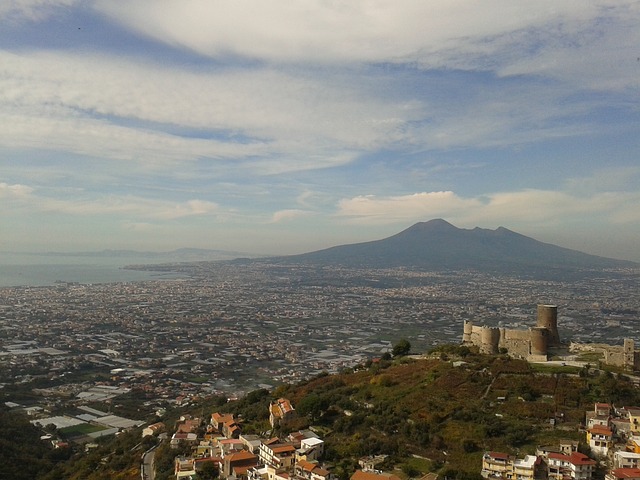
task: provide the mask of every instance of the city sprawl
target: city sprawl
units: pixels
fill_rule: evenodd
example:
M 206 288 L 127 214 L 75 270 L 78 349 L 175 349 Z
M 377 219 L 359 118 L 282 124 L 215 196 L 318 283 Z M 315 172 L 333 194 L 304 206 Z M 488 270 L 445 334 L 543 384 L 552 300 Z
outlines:
M 560 306 L 559 327 L 563 341 L 621 343 L 625 337 L 640 342 L 636 282 L 631 272 L 616 272 L 575 281 L 544 281 L 497 277 L 475 273 L 429 273 L 404 270 L 363 270 L 290 266 L 261 263 L 244 265 L 224 264 L 187 264 L 170 267 L 191 275 L 191 279 L 88 285 L 62 283 L 48 287 L 17 287 L 0 289 L 0 359 L 4 399 L 34 408 L 92 405 L 107 400 L 115 413 L 129 395 L 145 402 L 133 411 L 141 416 L 157 408 L 188 403 L 194 397 L 213 394 L 235 396 L 259 388 L 265 388 L 355 366 L 387 352 L 398 338 L 409 338 L 414 353 L 421 354 L 438 343 L 460 343 L 464 321 L 514 328 L 530 326 L 538 302 L 552 302 Z

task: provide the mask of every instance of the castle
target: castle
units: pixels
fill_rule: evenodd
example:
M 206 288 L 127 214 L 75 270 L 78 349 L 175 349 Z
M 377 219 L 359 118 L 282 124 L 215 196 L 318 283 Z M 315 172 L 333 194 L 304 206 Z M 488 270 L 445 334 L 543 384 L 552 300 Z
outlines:
M 531 327 L 526 330 L 522 330 L 483 326 L 476 326 L 470 321 L 464 321 L 463 345 L 473 345 L 478 347 L 481 353 L 496 354 L 503 348 L 511 355 L 533 361 L 546 361 L 550 348 L 561 346 L 557 326 L 557 305 L 537 305 L 537 322 L 536 327 Z
M 547 361 L 550 349 L 560 347 L 560 339 L 557 326 L 557 305 L 537 305 L 537 326 L 522 330 L 483 326 L 476 326 L 470 321 L 464 321 L 463 345 L 472 345 L 478 347 L 481 353 L 490 354 L 498 354 L 503 348 L 509 355 L 532 361 Z M 625 339 L 622 346 L 602 344 L 586 344 L 570 343 L 569 350 L 574 353 L 585 352 L 597 352 L 603 356 L 603 363 L 621 367 L 635 371 L 640 369 L 640 351 L 636 350 L 633 339 Z

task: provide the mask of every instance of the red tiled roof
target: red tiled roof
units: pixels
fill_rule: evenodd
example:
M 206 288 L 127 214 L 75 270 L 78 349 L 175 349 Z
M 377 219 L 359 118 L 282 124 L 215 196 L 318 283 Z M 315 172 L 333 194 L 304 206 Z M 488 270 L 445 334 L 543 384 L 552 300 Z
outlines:
M 612 433 L 611 429 L 603 425 L 594 425 L 590 430 L 589 428 L 589 433 L 593 434 L 606 435 L 612 435 Z
M 596 465 L 596 461 L 581 453 L 577 452 L 572 452 L 571 455 L 567 456 L 569 462 L 575 465 Z
M 612 473 L 616 479 L 622 479 L 631 480 L 640 479 L 640 468 L 619 468 L 612 470 Z
M 275 446 L 271 447 L 271 450 L 275 453 L 279 453 L 294 452 L 296 448 L 292 445 L 277 445 L 279 446 Z
M 487 454 L 493 458 L 501 459 L 505 459 L 505 460 L 509 458 L 509 455 L 505 453 L 499 452 L 490 452 Z
M 379 474 L 371 472 L 367 472 L 360 470 L 356 470 L 349 480 L 401 480 L 397 476 L 390 474 Z
M 227 457 L 229 462 L 233 462 L 243 460 L 257 459 L 256 455 L 253 454 L 247 451 L 242 451 L 232 454 Z

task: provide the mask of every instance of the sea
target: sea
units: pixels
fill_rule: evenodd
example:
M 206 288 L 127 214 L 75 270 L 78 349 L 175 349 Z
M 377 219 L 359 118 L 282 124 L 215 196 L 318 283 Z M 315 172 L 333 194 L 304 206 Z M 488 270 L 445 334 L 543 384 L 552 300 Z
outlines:
M 128 270 L 123 267 L 127 265 L 161 263 L 147 258 L 74 255 L 27 254 L 23 253 L 0 252 L 0 287 L 31 286 L 49 286 L 64 283 L 97 284 L 124 282 L 176 279 L 185 277 L 175 274 L 160 272 Z

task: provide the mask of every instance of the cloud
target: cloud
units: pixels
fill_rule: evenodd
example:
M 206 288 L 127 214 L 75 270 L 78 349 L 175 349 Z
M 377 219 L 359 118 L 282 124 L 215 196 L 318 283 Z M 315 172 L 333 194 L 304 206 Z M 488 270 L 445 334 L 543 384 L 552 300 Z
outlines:
M 360 196 L 339 201 L 336 215 L 348 222 L 363 225 L 375 225 L 428 220 L 432 218 L 442 217 L 466 226 L 474 226 L 487 224 L 516 226 L 529 225 L 561 225 L 571 221 L 575 218 L 585 218 L 610 224 L 632 224 L 640 219 L 640 192 L 603 192 L 582 196 L 577 196 L 562 192 L 530 189 L 520 191 L 510 192 L 501 192 L 475 197 L 463 197 L 450 191 L 417 193 L 409 195 L 388 197 Z
M 81 0 L 4 0 L 0 4 L 0 19 L 13 22 L 26 21 L 38 22 L 43 20 L 56 12 L 59 8 L 63 7 L 67 8 L 81 3 Z
M 403 126 L 418 118 L 419 109 L 407 110 L 403 102 L 374 95 L 372 91 L 382 87 L 361 84 L 339 75 L 317 78 L 313 74 L 289 73 L 266 68 L 212 71 L 178 71 L 170 67 L 113 57 L 54 53 L 16 54 L 0 51 L 0 143 L 9 148 L 43 148 L 113 160 L 127 160 L 151 167 L 203 158 L 214 160 L 247 160 L 253 172 L 275 173 L 339 165 L 352 161 L 359 152 L 381 147 L 406 139 Z
M 13 184 L 11 185 L 4 182 L 0 182 L 0 198 L 9 199 L 23 199 L 29 197 L 34 189 L 25 185 L 17 184 Z
M 425 2 L 417 0 L 399 3 L 389 0 L 368 0 L 356 2 L 325 2 L 318 0 L 298 2 L 282 1 L 266 3 L 256 0 L 207 2 L 203 0 L 139 0 L 133 3 L 123 0 L 102 0 L 95 3 L 96 9 L 132 29 L 163 42 L 180 45 L 206 55 L 218 56 L 230 53 L 261 59 L 306 61 L 331 60 L 380 62 L 396 59 L 428 57 L 435 52 L 461 45 L 471 46 L 480 38 L 493 38 L 523 29 L 554 24 L 568 24 L 571 28 L 598 14 L 599 4 L 574 1 L 557 2 L 546 0 L 525 4 L 506 0 L 493 0 L 480 3 L 462 2 Z
M 295 219 L 300 217 L 307 216 L 311 214 L 311 212 L 305 210 L 293 209 L 287 209 L 285 210 L 281 210 L 274 213 L 270 222 L 268 223 L 278 223 Z
M 380 197 L 372 196 L 361 196 L 340 200 L 338 206 L 338 215 L 350 218 L 352 222 L 369 224 L 392 223 L 412 219 L 448 216 L 477 206 L 478 200 L 474 199 L 465 199 L 450 191 L 442 191 L 438 192 L 424 192 L 401 196 Z
M 367 0 L 355 2 L 325 2 L 320 0 L 263 2 L 256 0 L 226 0 L 213 3 L 202 0 L 139 0 L 133 3 L 125 0 L 100 0 L 95 3 L 96 10 L 132 30 L 161 42 L 191 50 L 207 56 L 222 58 L 234 55 L 278 63 L 378 63 L 385 62 L 415 64 L 427 69 L 450 69 L 496 71 L 503 75 L 534 74 L 575 80 L 588 79 L 595 73 L 599 83 L 610 82 L 637 84 L 637 73 L 633 64 L 640 34 L 636 28 L 640 17 L 640 8 L 634 0 L 566 1 L 541 0 L 534 2 L 515 2 L 508 0 L 429 2 L 411 0 L 400 3 L 390 0 Z M 594 65 L 593 58 L 601 60 Z
M 625 167 L 617 167 L 601 168 L 597 169 L 587 176 L 568 178 L 565 183 L 567 191 L 578 193 L 587 193 L 597 191 L 620 191 L 629 190 L 638 185 L 640 178 L 640 167 L 630 166 Z
M 102 197 L 94 195 L 90 197 L 84 192 L 75 192 L 75 198 L 64 198 L 36 194 L 34 188 L 24 185 L 16 184 L 12 185 L 2 182 L 0 186 L 0 198 L 10 200 L 19 201 L 21 216 L 27 211 L 31 214 L 45 213 L 50 214 L 59 214 L 75 216 L 103 216 L 107 215 L 133 218 L 138 219 L 151 219 L 168 221 L 193 216 L 206 216 L 223 213 L 218 204 L 209 201 L 194 199 L 181 202 L 153 199 L 130 195 L 119 196 L 113 195 Z M 133 226 L 142 226 L 144 221 L 129 220 L 123 223 Z M 16 213 L 9 204 L 8 208 L 1 209 L 4 215 L 10 215 Z

